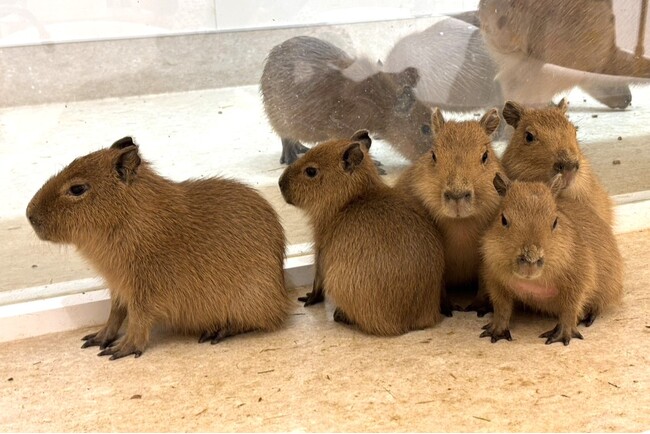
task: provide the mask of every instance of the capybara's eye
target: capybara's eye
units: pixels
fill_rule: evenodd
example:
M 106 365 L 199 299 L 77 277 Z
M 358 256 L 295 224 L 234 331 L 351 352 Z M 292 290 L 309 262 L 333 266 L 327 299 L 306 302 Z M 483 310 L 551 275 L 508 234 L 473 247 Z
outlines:
M 78 185 L 73 185 L 69 188 L 68 193 L 73 196 L 80 196 L 84 194 L 88 189 L 88 185 L 84 184 L 76 184 Z
M 487 163 L 488 159 L 488 153 L 486 150 L 482 156 L 482 163 L 485 164 Z
M 552 226 L 552 230 L 555 230 L 557 226 L 558 222 L 558 218 L 556 217 L 554 221 Z
M 310 178 L 314 178 L 318 173 L 318 171 L 316 168 L 312 167 L 307 167 L 304 171 L 305 175 Z
M 508 219 L 506 217 L 502 212 L 501 217 L 501 222 L 503 226 L 507 228 L 509 225 Z
M 535 136 L 531 133 L 527 131 L 525 134 L 525 139 L 527 143 L 531 143 L 535 140 Z
M 437 161 L 436 157 L 435 152 L 431 151 L 432 157 L 433 162 L 436 162 Z
M 421 127 L 421 131 L 423 135 L 430 135 L 431 133 L 431 129 L 429 125 L 425 124 L 424 123 Z

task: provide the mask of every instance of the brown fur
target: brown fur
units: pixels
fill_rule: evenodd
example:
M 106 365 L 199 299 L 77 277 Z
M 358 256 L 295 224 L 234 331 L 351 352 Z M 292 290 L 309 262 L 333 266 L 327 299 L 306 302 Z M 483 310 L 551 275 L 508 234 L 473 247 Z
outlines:
M 499 197 L 492 185 L 493 176 L 502 169 L 492 147 L 490 136 L 498 127 L 499 119 L 496 108 L 488 112 L 479 121 L 445 122 L 440 112 L 436 109 L 433 115 L 432 123 L 436 138 L 432 149 L 403 173 L 395 186 L 403 195 L 414 199 L 428 210 L 433 217 L 443 237 L 445 250 L 445 280 L 447 288 L 477 283 L 480 262 L 479 241 L 483 231 L 492 220 L 498 209 Z M 486 301 L 482 293 L 469 308 L 478 310 L 481 315 L 489 308 L 484 305 Z M 457 203 L 445 197 L 449 194 L 463 196 Z M 483 159 L 487 152 L 487 159 L 484 164 Z M 467 192 L 471 197 L 465 199 Z
M 503 111 L 503 118 L 516 129 L 502 158 L 502 162 L 508 176 L 516 180 L 547 182 L 561 171 L 568 181 L 568 187 L 562 190 L 561 195 L 592 207 L 607 223 L 613 224 L 613 206 L 609 195 L 592 170 L 577 141 L 576 129 L 566 116 L 567 103 L 563 99 L 557 106 L 540 109 L 526 108 L 514 102 L 507 102 Z
M 111 293 L 112 308 L 108 322 L 97 334 L 87 336 L 85 346 L 100 345 L 102 349 L 112 344 L 124 319 L 129 318 L 125 336 L 100 354 L 121 357 L 131 354 L 140 355 L 147 345 L 152 327 L 158 323 L 186 333 L 202 333 L 202 340 L 212 339 L 214 343 L 227 336 L 254 330 L 274 330 L 280 326 L 288 315 L 289 301 L 284 287 L 283 264 L 285 241 L 282 227 L 272 207 L 254 190 L 234 181 L 217 178 L 173 182 L 155 173 L 148 163 L 140 159 L 137 147 L 128 136 L 110 147 L 76 159 L 38 191 L 27 208 L 27 215 L 40 239 L 57 243 L 73 244 L 106 280 Z M 87 191 L 79 197 L 71 194 L 71 186 L 88 185 Z
M 356 135 L 350 140 L 331 141 L 316 146 L 284 171 L 279 183 L 285 200 L 306 211 L 314 228 L 314 238 L 318 259 L 317 270 L 327 295 L 337 307 L 334 319 L 355 324 L 366 333 L 381 335 L 398 335 L 409 331 L 433 326 L 441 320 L 440 301 L 444 263 L 442 246 L 438 234 L 429 218 L 383 183 L 368 154 L 369 138 L 365 134 L 365 140 Z M 307 176 L 310 170 L 318 170 L 314 177 Z
M 628 84 L 635 82 L 632 77 L 650 77 L 650 61 L 644 57 L 638 58 L 617 46 L 615 17 L 611 1 L 587 0 L 555 1 L 525 0 L 480 0 L 479 11 L 482 33 L 489 52 L 499 67 L 498 79 L 501 84 L 504 97 L 532 104 L 545 104 L 555 95 L 578 85 L 599 101 L 613 108 L 626 108 L 632 99 Z M 584 71 L 608 76 L 588 76 L 571 72 Z M 557 65 L 562 68 L 546 69 L 546 64 Z M 610 76 L 626 76 L 615 80 Z
M 550 188 L 543 183 L 509 182 L 505 176 L 495 178 L 495 185 L 504 195 L 500 213 L 485 233 L 482 243 L 484 281 L 494 307 L 494 317 L 482 335 L 491 337 L 493 342 L 503 338 L 510 339 L 509 324 L 515 301 L 538 310 L 558 317 L 558 326 L 540 337 L 548 338 L 546 343 L 561 342 L 567 345 L 572 337 L 583 338 L 577 329 L 578 321 L 584 321 L 589 325 L 606 307 L 619 301 L 622 294 L 622 260 L 610 226 L 576 201 L 555 197 L 563 186 L 560 174 L 553 179 Z M 536 288 L 528 291 L 521 290 L 521 281 Z
M 343 51 L 329 43 L 312 37 L 301 36 L 289 39 L 271 50 L 265 63 L 260 86 L 265 110 L 270 123 L 283 142 L 283 155 L 281 162 L 291 164 L 297 157 L 294 147 L 302 152 L 306 150 L 299 142 L 317 143 L 342 137 L 349 137 L 357 130 L 366 129 L 381 136 L 406 158 L 415 159 L 430 147 L 431 140 L 429 107 L 418 101 L 414 95 L 414 88 L 420 78 L 416 68 L 407 68 L 398 73 L 378 72 L 370 62 L 364 59 L 353 59 Z

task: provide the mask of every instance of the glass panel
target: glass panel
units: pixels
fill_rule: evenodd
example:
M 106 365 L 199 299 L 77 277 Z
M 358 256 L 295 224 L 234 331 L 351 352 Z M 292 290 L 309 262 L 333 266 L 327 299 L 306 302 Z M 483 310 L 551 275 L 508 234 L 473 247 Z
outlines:
M 413 157 L 428 146 L 417 143 L 422 121 L 418 107 L 440 106 L 448 117 L 471 118 L 510 99 L 541 106 L 566 95 L 570 103 L 569 118 L 576 123 L 584 152 L 612 195 L 650 190 L 648 139 L 650 135 L 650 95 L 645 83 L 650 72 L 644 47 L 648 40 L 642 15 L 643 0 L 575 1 L 565 10 L 537 0 L 429 1 L 303 1 L 259 2 L 248 0 L 82 1 L 0 0 L 0 156 L 3 206 L 0 210 L 0 292 L 93 277 L 97 274 L 70 248 L 40 242 L 24 217 L 25 207 L 39 186 L 73 159 L 108 145 L 126 135 L 133 135 L 143 154 L 161 174 L 175 180 L 217 175 L 235 178 L 256 187 L 280 213 L 290 245 L 308 243 L 312 239 L 305 215 L 283 201 L 276 183 L 283 170 L 281 140 L 268 121 L 258 87 L 265 59 L 273 47 L 296 36 L 313 36 L 344 52 L 336 62 L 326 63 L 319 69 L 302 62 L 314 76 L 336 70 L 342 83 L 357 83 L 383 73 L 380 89 L 398 99 L 388 109 L 392 117 L 374 131 L 373 154 L 383 165 L 386 181 L 392 183 Z M 504 150 L 510 131 L 505 127 L 496 140 L 497 149 Z M 417 78 L 404 71 L 409 67 L 417 68 Z M 300 140 L 311 147 L 309 134 Z M 325 129 L 325 125 L 313 124 L 313 129 Z M 636 50 L 642 61 L 633 59 Z

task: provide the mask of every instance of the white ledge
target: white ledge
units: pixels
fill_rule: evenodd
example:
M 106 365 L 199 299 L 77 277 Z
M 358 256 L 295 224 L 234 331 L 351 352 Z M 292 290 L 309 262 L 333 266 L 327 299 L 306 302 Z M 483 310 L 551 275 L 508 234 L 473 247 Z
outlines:
M 100 277 L 79 280 L 10 291 L 0 294 L 0 342 L 9 341 L 103 324 L 107 319 L 110 306 L 109 293 Z M 650 229 L 650 192 L 641 192 L 613 197 L 616 204 L 614 233 L 618 234 Z M 311 285 L 314 276 L 312 243 L 288 246 L 285 264 L 285 278 L 287 288 Z

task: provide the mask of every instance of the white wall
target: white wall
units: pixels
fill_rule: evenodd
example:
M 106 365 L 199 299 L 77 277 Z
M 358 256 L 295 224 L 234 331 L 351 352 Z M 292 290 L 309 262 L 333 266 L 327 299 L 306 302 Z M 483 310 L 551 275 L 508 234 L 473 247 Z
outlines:
M 258 0 L 215 0 L 217 12 L 217 28 L 221 30 L 332 23 L 348 23 L 418 17 L 477 9 L 479 0 L 437 0 L 431 1 L 409 0 L 289 0 L 274 2 L 270 1 L 262 2 Z
M 415 0 L 284 0 L 280 1 L 242 0 L 16 0 L 9 3 L 0 2 L 0 46 L 10 46 L 57 42 L 136 37 L 223 30 L 230 30 L 330 23 L 346 23 L 414 17 L 475 9 L 479 0 L 436 0 L 427 2 Z

